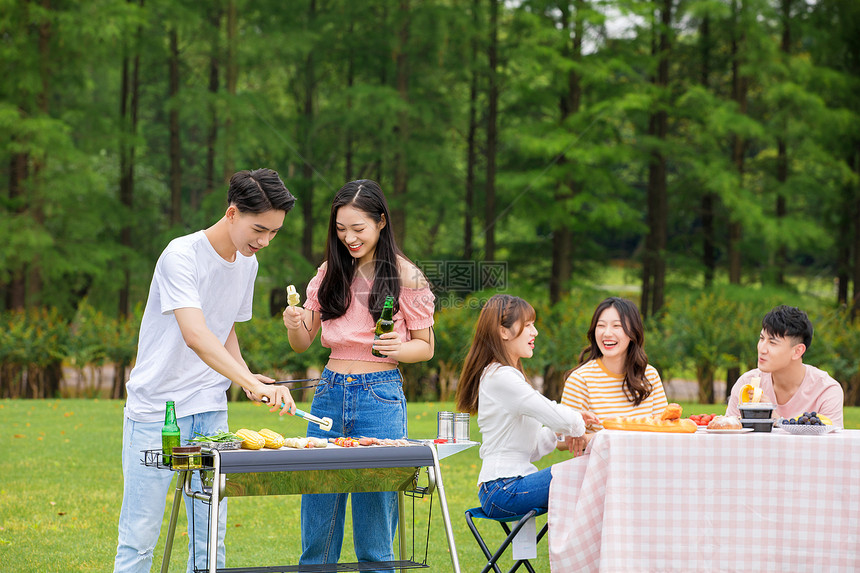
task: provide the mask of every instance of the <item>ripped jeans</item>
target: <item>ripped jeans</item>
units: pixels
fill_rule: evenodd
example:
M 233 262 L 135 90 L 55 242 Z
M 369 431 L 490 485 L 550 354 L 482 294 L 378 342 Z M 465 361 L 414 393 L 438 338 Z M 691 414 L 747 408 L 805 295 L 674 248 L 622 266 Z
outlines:
M 115 573 L 128 573 L 149 572 L 152 566 L 153 553 L 158 540 L 165 513 L 166 498 L 172 491 L 173 471 L 143 465 L 140 460 L 145 456 L 140 450 L 161 449 L 161 436 L 162 422 L 145 423 L 137 422 L 126 417 L 124 422 L 122 461 L 124 480 L 123 502 L 120 514 L 117 550 L 114 567 Z M 185 495 L 186 515 L 194 517 L 193 533 L 189 522 L 187 571 L 191 572 L 195 568 L 204 568 L 208 565 L 207 552 L 209 507 L 202 501 L 192 501 Z M 182 444 L 198 433 L 208 435 L 227 430 L 227 411 L 211 411 L 179 418 L 177 422 L 180 427 Z M 225 559 L 224 536 L 226 525 L 226 498 L 222 503 L 220 514 L 218 566 L 223 568 Z M 193 472 L 192 489 L 202 490 L 198 472 Z
M 502 478 L 480 484 L 478 494 L 482 509 L 486 515 L 492 518 L 505 518 L 524 514 L 533 509 L 548 509 L 548 503 L 550 483 L 552 479 L 551 468 L 547 468 L 525 476 Z

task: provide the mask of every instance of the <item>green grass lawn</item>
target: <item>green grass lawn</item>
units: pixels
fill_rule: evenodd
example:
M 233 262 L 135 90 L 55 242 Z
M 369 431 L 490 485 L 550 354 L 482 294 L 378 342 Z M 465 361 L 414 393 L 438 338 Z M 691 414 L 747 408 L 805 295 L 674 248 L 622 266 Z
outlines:
M 121 459 L 122 401 L 70 400 L 0 400 L 0 573 L 111 571 L 116 543 L 116 530 L 122 495 Z M 295 564 L 300 551 L 299 496 L 237 497 L 229 500 L 227 547 L 228 567 Z M 462 571 L 478 571 L 483 559 L 464 522 L 463 511 L 477 505 L 476 480 L 480 463 L 477 447 L 442 460 L 443 475 Z M 230 403 L 230 429 L 268 427 L 289 436 L 304 435 L 305 424 L 293 417 L 281 418 L 252 403 Z M 435 572 L 452 570 L 437 496 L 433 496 L 427 562 Z M 436 430 L 435 412 L 454 409 L 452 403 L 414 403 L 409 405 L 410 437 L 432 437 Z M 415 561 L 424 561 L 430 497 L 414 500 Z M 184 572 L 187 540 L 184 517 L 180 517 L 170 571 Z M 685 414 L 721 412 L 724 407 L 717 405 L 684 404 Z M 845 408 L 845 426 L 860 429 L 860 408 Z M 169 507 L 165 498 L 165 518 L 161 541 L 156 550 L 154 571 L 160 568 Z M 549 571 L 546 544 L 540 546 L 536 570 Z M 566 455 L 558 451 L 540 460 L 539 468 L 567 459 Z M 342 561 L 353 561 L 351 531 L 348 526 Z M 411 499 L 407 498 L 408 539 L 412 539 Z M 495 544 L 501 541 L 494 524 L 488 536 Z M 473 438 L 480 439 L 474 419 L 471 430 Z M 426 485 L 426 476 L 422 473 L 422 485 Z

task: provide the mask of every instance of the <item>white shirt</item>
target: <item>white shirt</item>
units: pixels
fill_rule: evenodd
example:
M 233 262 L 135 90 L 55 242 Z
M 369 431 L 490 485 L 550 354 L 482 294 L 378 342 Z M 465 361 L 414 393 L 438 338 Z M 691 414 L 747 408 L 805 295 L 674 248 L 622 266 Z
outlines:
M 505 477 L 526 476 L 539 470 L 531 463 L 556 449 L 556 433 L 571 436 L 584 435 L 585 427 L 581 414 L 569 407 L 548 399 L 530 386 L 521 372 L 515 368 L 491 362 L 483 371 L 479 387 L 478 410 L 477 419 L 483 442 L 480 449 L 480 456 L 483 461 L 477 484 Z
M 136 364 L 130 373 L 127 385 L 128 397 L 125 412 L 130 419 L 140 422 L 163 421 L 166 401 L 174 400 L 178 417 L 211 411 L 227 409 L 226 392 L 232 382 L 208 366 L 186 345 L 173 311 L 179 308 L 198 308 L 202 310 L 208 327 L 223 344 L 235 323 L 250 320 L 252 313 L 253 289 L 258 267 L 255 256 L 246 257 L 237 252 L 234 262 L 227 261 L 217 253 L 202 230 L 171 241 L 158 259 L 141 323 Z

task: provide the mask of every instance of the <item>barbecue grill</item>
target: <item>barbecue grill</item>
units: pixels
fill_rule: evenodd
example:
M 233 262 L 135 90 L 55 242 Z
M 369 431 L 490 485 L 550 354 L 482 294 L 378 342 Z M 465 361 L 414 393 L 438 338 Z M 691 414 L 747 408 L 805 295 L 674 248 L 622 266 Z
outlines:
M 405 520 L 405 495 L 420 496 L 438 491 L 443 520 L 454 572 L 460 573 L 459 563 L 444 488 L 439 460 L 476 444 L 470 441 L 442 444 L 411 440 L 408 446 L 375 446 L 339 447 L 332 444 L 325 448 L 262 450 L 218 450 L 203 448 L 203 468 L 199 470 L 174 469 L 178 473 L 161 572 L 167 573 L 182 494 L 209 503 L 208 568 L 194 570 L 201 573 L 215 573 L 319 571 L 357 571 L 386 568 L 401 570 L 429 567 L 425 564 L 406 558 Z M 217 548 L 220 502 L 225 497 L 366 492 L 372 491 L 398 491 L 399 524 L 399 561 L 370 563 L 344 563 L 324 565 L 292 565 L 245 568 L 217 568 Z M 161 450 L 146 450 L 142 461 L 145 465 L 173 469 L 165 465 Z M 194 471 L 201 471 L 202 491 L 192 491 L 191 480 Z M 421 468 L 426 468 L 428 486 L 418 487 Z

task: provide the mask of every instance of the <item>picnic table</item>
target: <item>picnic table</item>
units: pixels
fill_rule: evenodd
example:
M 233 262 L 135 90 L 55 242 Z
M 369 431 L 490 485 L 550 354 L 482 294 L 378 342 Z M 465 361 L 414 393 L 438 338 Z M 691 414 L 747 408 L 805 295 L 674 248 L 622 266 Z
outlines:
M 548 513 L 550 568 L 556 573 L 581 572 L 781 572 L 803 569 L 826 572 L 860 572 L 860 430 L 843 430 L 823 435 L 792 435 L 776 428 L 770 433 L 715 434 L 699 430 L 694 434 L 681 434 L 603 430 L 590 442 L 589 454 L 554 465 Z

